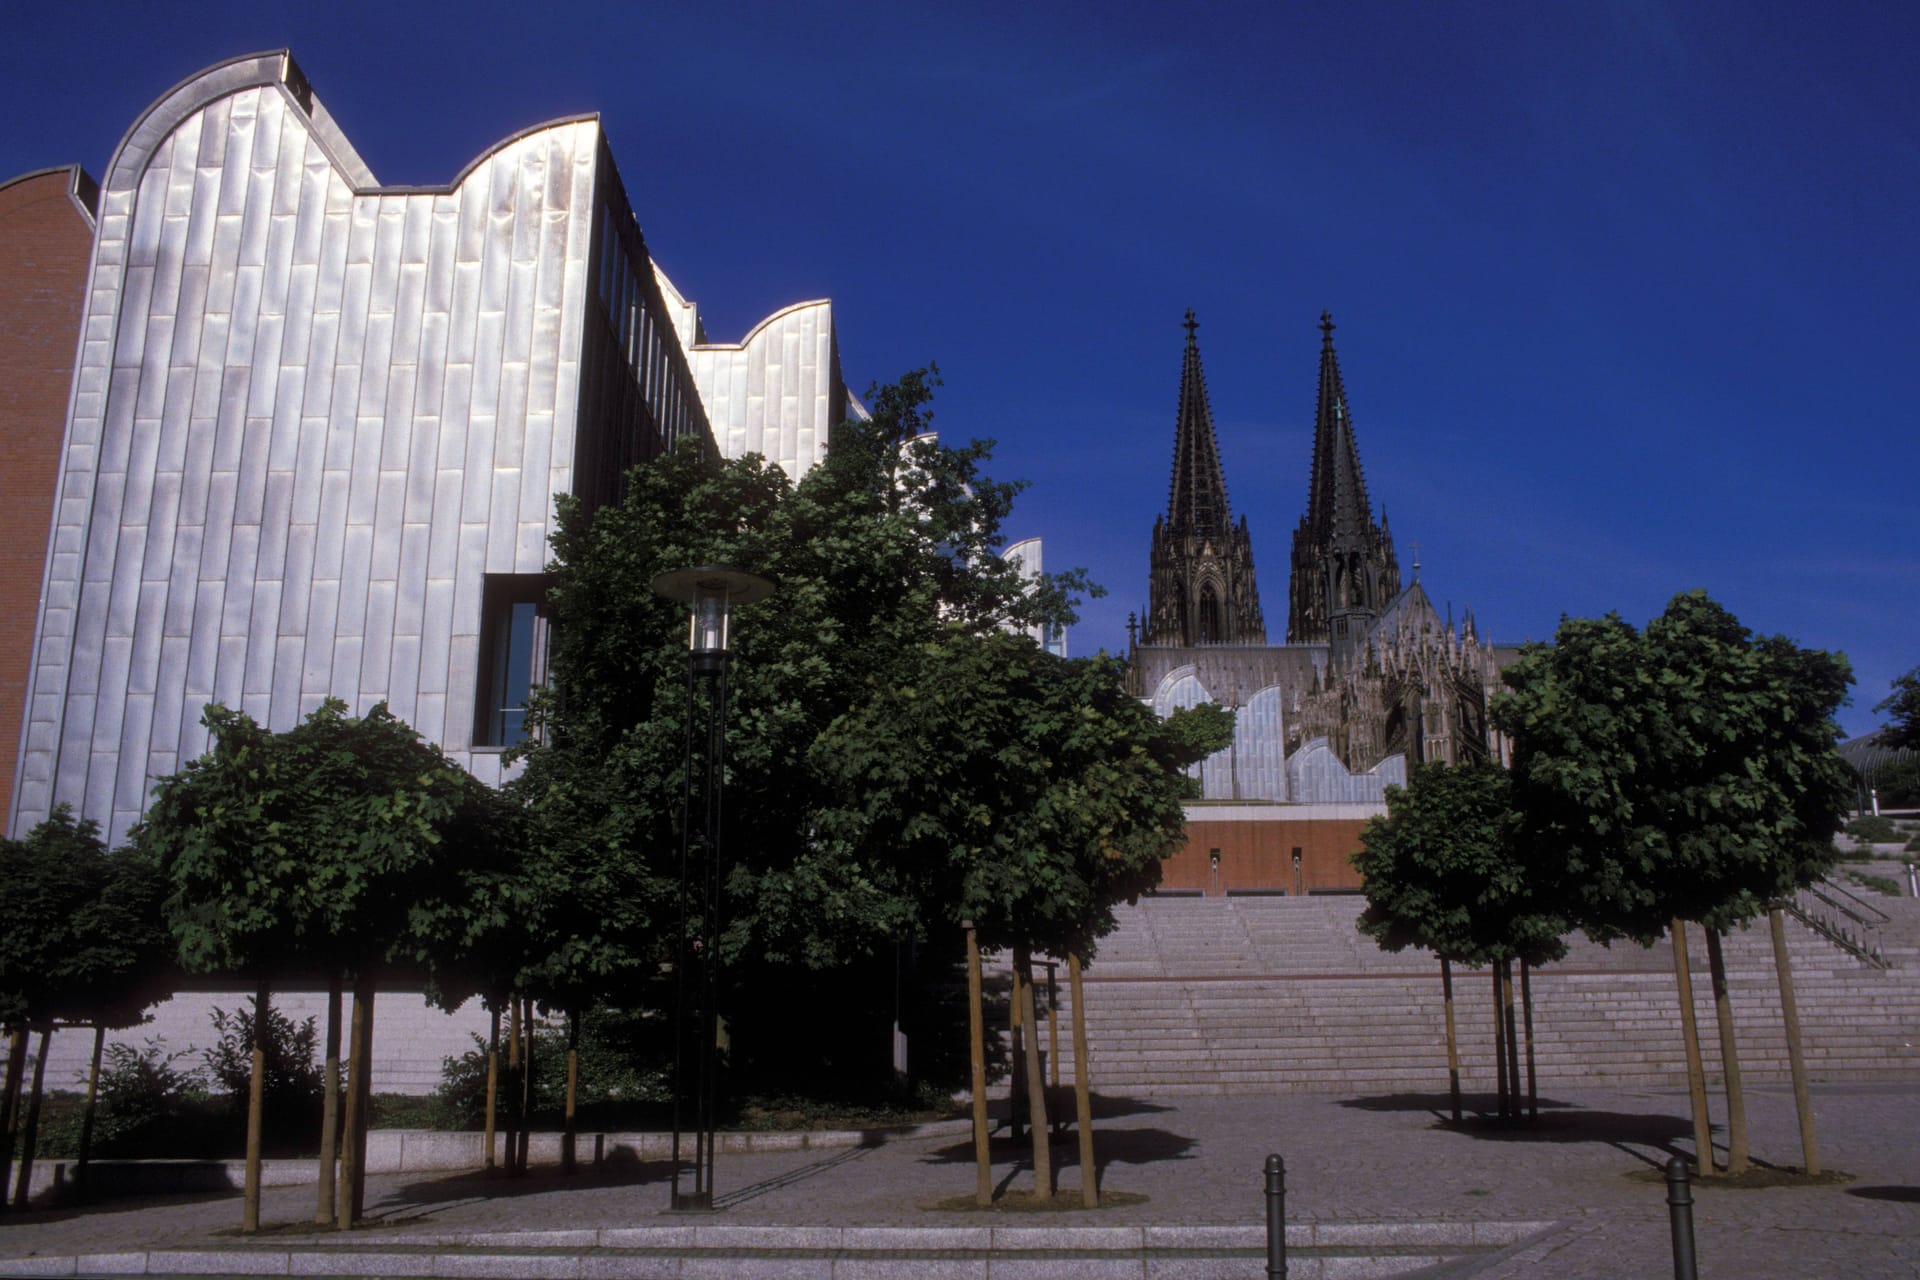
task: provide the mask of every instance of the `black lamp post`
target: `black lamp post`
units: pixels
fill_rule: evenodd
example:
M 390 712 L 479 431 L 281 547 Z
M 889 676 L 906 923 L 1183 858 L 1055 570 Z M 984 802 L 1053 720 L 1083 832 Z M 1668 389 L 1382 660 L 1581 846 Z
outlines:
M 660 574 L 649 584 L 657 594 L 689 605 L 688 711 L 685 732 L 685 779 L 679 883 L 680 926 L 676 942 L 671 1210 L 712 1210 L 716 1116 L 717 944 L 723 817 L 724 748 L 730 611 L 733 606 L 760 600 L 778 588 L 775 579 L 711 565 Z M 692 1191 L 681 1191 L 681 1138 L 688 1079 L 685 1047 L 688 1019 L 689 869 L 698 869 L 702 899 L 696 949 L 700 968 L 693 1105 L 695 1143 Z M 694 739 L 697 686 L 707 685 L 707 744 L 696 786 Z M 695 790 L 699 791 L 702 817 L 697 864 L 693 856 Z

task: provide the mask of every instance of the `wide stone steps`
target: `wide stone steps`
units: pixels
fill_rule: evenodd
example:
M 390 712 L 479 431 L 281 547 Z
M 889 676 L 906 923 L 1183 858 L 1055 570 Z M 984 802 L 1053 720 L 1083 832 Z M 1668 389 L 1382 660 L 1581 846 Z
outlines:
M 1093 1087 L 1139 1093 L 1233 1093 L 1282 1089 L 1431 1090 L 1446 1082 L 1445 1015 L 1438 962 L 1424 952 L 1383 953 L 1355 929 L 1359 898 L 1149 899 L 1126 911 L 1086 972 Z M 1669 1086 L 1685 1082 L 1670 946 L 1598 945 L 1580 941 L 1564 961 L 1534 971 L 1532 1055 L 1543 1088 L 1557 1081 Z M 1883 949 L 1895 968 L 1875 969 L 1790 920 L 1788 949 L 1810 1073 L 1817 1079 L 1920 1079 L 1920 914 L 1890 899 L 1894 918 L 1882 929 Z M 1786 1082 L 1790 1075 L 1770 933 L 1764 922 L 1723 939 L 1742 1076 L 1756 1083 Z M 1465 1088 L 1494 1088 L 1492 988 L 1487 970 L 1454 967 L 1455 1019 Z M 1722 1067 L 1704 936 L 1689 930 L 1696 1012 L 1706 1070 L 1717 1081 Z M 1061 1079 L 1071 1079 L 1073 1060 L 1067 983 L 1058 982 L 1056 1010 Z M 1043 1023 L 1038 1033 L 1049 1052 L 1055 1037 Z

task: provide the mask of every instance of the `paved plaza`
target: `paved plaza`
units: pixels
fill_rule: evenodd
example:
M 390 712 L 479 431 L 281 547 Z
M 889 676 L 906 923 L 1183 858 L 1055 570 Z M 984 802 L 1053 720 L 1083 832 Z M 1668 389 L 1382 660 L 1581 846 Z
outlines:
M 1496 1277 L 1660 1277 L 1672 1274 L 1665 1187 L 1651 1173 L 1691 1144 L 1684 1092 L 1560 1091 L 1543 1099 L 1536 1128 L 1442 1124 L 1446 1095 L 1102 1099 L 1098 1153 L 1103 1187 L 1146 1199 L 1096 1212 L 974 1213 L 928 1207 L 972 1191 L 971 1146 L 964 1125 L 946 1124 L 850 1146 L 721 1154 L 716 1172 L 720 1211 L 695 1218 L 666 1212 L 665 1167 L 649 1162 L 564 1176 L 549 1168 L 512 1182 L 473 1174 L 394 1174 L 369 1183 L 369 1225 L 349 1235 L 308 1231 L 312 1187 L 270 1189 L 264 1201 L 265 1236 L 240 1239 L 238 1194 L 13 1213 L 0 1218 L 0 1275 L 199 1273 L 251 1274 L 880 1276 L 1261 1275 L 1262 1165 L 1269 1152 L 1285 1158 L 1292 1276 L 1432 1274 Z M 1828 1085 L 1815 1092 L 1825 1166 L 1852 1175 L 1843 1185 L 1736 1189 L 1696 1183 L 1695 1225 L 1701 1277 L 1920 1277 L 1920 1085 Z M 1764 1088 L 1749 1092 L 1755 1157 L 1774 1166 L 1801 1163 L 1790 1093 Z M 1012 1141 L 995 1140 L 995 1183 L 1027 1186 L 1031 1175 Z M 1055 1146 L 1063 1189 L 1079 1185 L 1071 1136 Z

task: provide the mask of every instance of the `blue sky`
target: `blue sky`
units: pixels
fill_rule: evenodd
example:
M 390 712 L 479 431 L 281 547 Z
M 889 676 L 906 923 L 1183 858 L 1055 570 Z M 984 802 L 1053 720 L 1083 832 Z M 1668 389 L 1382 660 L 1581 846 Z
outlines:
M 75 160 L 98 175 L 134 116 L 176 81 L 233 54 L 287 45 L 383 183 L 444 182 L 498 138 L 551 116 L 600 111 L 652 251 L 724 340 L 800 298 L 834 297 L 846 375 L 857 390 L 933 359 L 943 368 L 942 433 L 997 439 L 996 475 L 1031 480 L 1012 531 L 1044 536 L 1049 567 L 1083 565 L 1109 589 L 1071 636 L 1076 653 L 1123 646 L 1126 614 L 1144 603 L 1148 531 L 1167 494 L 1184 309 L 1194 307 L 1235 512 L 1249 517 L 1270 633 L 1284 632 L 1289 536 L 1304 507 L 1321 308 L 1331 309 L 1370 489 L 1435 600 L 1470 607 L 1498 640 L 1547 639 L 1561 614 L 1652 617 L 1674 592 L 1703 585 L 1754 629 L 1849 653 L 1861 683 L 1842 723 L 1860 733 L 1893 676 L 1920 661 L 1920 501 L 1916 495 L 1920 265 L 1920 6 L 1881 3 L 1015 4 L 52 5 L 0 2 L 0 177 Z

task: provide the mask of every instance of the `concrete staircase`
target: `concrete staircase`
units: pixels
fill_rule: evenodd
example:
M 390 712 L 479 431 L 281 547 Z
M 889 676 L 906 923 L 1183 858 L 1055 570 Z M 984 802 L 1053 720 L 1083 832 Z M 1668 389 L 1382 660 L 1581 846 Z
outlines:
M 1447 1085 L 1443 994 L 1438 962 L 1425 952 L 1384 953 L 1354 928 L 1363 901 L 1355 897 L 1168 898 L 1149 899 L 1125 911 L 1085 974 L 1092 1078 L 1098 1090 L 1166 1094 L 1334 1090 L 1374 1093 L 1444 1091 Z M 1542 1090 L 1564 1083 L 1667 1087 L 1685 1083 L 1670 945 L 1600 947 L 1580 940 L 1565 960 L 1532 973 L 1534 1059 Z M 1879 898 L 1890 919 L 1881 932 L 1888 970 L 1865 964 L 1789 918 L 1789 952 L 1810 1072 L 1816 1080 L 1916 1080 L 1920 1071 L 1920 902 Z M 1789 1072 L 1769 930 L 1764 920 L 1724 940 L 1740 1064 L 1750 1083 L 1786 1082 Z M 1492 985 L 1488 970 L 1454 967 L 1454 985 L 1464 1089 L 1493 1091 Z M 1689 929 L 1696 1006 L 1709 1076 L 1718 1081 L 1721 1060 L 1703 936 Z M 1062 1080 L 1073 1072 L 1067 984 L 1060 980 L 1058 1010 Z

